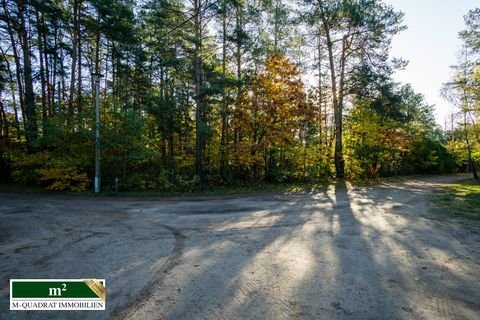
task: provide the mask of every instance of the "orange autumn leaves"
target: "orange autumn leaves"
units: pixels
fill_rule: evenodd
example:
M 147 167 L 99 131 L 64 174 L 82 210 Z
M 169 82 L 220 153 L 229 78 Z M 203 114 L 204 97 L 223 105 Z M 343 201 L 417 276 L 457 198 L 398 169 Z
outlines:
M 284 56 L 277 54 L 267 59 L 264 71 L 256 75 L 240 95 L 233 114 L 232 125 L 237 137 L 234 149 L 234 161 L 236 166 L 249 170 L 255 165 L 261 163 L 264 156 L 263 152 L 294 145 L 298 134 L 299 122 L 309 117 L 306 110 L 304 86 L 294 65 Z

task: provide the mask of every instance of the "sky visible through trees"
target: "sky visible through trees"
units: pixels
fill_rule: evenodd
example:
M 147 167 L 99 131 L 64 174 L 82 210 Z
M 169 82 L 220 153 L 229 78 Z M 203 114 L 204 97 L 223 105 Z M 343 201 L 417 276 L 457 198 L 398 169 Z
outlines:
M 404 14 L 388 3 L 378 0 L 306 0 L 300 1 L 270 0 L 156 0 L 134 1 L 112 0 L 0 0 L 0 177 L 3 182 L 31 185 L 38 184 L 50 189 L 80 191 L 91 189 L 94 172 L 95 85 L 93 75 L 102 74 L 99 87 L 101 171 L 102 189 L 108 191 L 120 180 L 120 190 L 167 190 L 194 186 L 292 182 L 296 181 L 313 182 L 334 178 L 361 179 L 418 173 L 437 173 L 475 170 L 480 160 L 480 55 L 480 8 L 465 13 L 463 30 L 458 30 L 462 49 L 458 63 L 452 69 L 452 78 L 442 87 L 442 96 L 454 107 L 449 128 L 441 128 L 435 123 L 432 106 L 408 84 L 394 81 L 393 74 L 406 66 L 407 62 L 390 54 L 392 40 L 405 30 Z
M 410 83 L 415 90 L 422 93 L 430 104 L 435 104 L 435 117 L 438 124 L 445 128 L 445 121 L 450 127 L 450 119 L 448 115 L 452 112 L 453 108 L 441 95 L 440 89 L 443 83 L 449 81 L 451 74 L 450 66 L 456 65 L 462 40 L 458 38 L 458 32 L 464 28 L 463 16 L 471 9 L 479 6 L 477 0 L 446 1 L 425 0 L 421 1 L 409 0 L 386 0 L 386 2 L 405 13 L 404 22 L 409 28 L 393 38 L 391 52 L 392 56 L 401 57 L 409 61 L 407 67 L 394 73 L 394 79 L 401 82 Z

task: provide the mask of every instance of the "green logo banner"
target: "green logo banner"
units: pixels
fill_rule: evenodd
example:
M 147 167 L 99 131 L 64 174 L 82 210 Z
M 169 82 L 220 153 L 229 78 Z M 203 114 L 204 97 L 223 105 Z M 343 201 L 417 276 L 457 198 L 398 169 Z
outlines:
M 10 279 L 10 310 L 105 310 L 106 294 L 105 283 L 105 279 Z

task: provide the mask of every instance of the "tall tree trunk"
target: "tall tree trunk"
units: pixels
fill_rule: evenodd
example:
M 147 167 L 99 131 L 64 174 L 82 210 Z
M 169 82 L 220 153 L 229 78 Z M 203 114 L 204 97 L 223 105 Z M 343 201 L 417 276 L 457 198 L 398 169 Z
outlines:
M 42 24 L 42 31 L 43 50 L 43 58 L 45 65 L 45 73 L 47 96 L 46 100 L 47 104 L 47 109 L 49 116 L 51 116 L 53 112 L 53 105 L 54 104 L 50 103 L 52 98 L 52 87 L 54 87 L 54 82 L 50 82 L 50 67 L 48 53 L 49 51 L 47 39 L 47 26 L 45 23 L 45 19 L 43 15 L 42 16 L 41 20 Z
M 6 0 L 2 0 L 2 4 L 6 18 L 5 20 L 7 25 L 7 31 L 9 35 L 13 51 L 16 70 L 15 74 L 16 76 L 17 87 L 19 96 L 19 102 L 21 110 L 22 119 L 24 119 L 24 128 L 26 132 L 26 126 L 25 128 L 26 123 L 25 118 L 26 120 L 24 101 L 24 89 L 22 79 L 22 69 L 20 60 L 20 56 L 17 49 L 17 42 L 15 38 L 14 30 L 11 24 L 12 19 L 9 12 Z
M 221 130 L 220 153 L 220 175 L 222 179 L 225 179 L 226 170 L 227 162 L 227 148 L 226 144 L 227 128 L 227 121 L 228 109 L 226 93 L 225 86 L 226 88 L 226 39 L 227 35 L 226 34 L 227 24 L 226 20 L 227 10 L 226 0 L 224 0 L 223 3 L 222 29 L 222 74 L 223 78 L 222 93 L 222 102 L 221 125 Z
M 174 134 L 172 126 L 170 126 L 168 136 L 169 153 L 168 158 L 168 165 L 170 177 L 171 181 L 175 181 L 175 172 L 174 153 Z
M 17 136 L 17 140 L 20 141 L 21 137 L 20 128 L 20 123 L 18 114 L 18 110 L 15 92 L 15 82 L 13 78 L 13 75 L 10 64 L 3 49 L 0 46 L 0 52 L 1 52 L 5 62 L 6 62 L 6 65 L 9 77 L 9 85 L 12 98 L 12 103 L 14 111 L 14 123 L 17 133 L 16 131 Z
M 344 169 L 343 146 L 343 106 L 344 100 L 345 78 L 345 69 L 346 59 L 345 55 L 346 49 L 345 44 L 346 38 L 343 39 L 342 51 L 340 59 L 340 67 L 338 99 L 338 103 L 337 108 L 335 114 L 335 156 L 334 158 L 336 170 L 336 176 L 341 179 L 344 178 Z
M 42 123 L 42 127 L 43 135 L 45 135 L 45 130 L 47 119 L 47 110 L 46 81 L 44 63 L 44 51 L 42 35 L 42 30 L 43 28 L 41 22 L 40 14 L 38 10 L 36 10 L 35 14 L 37 26 L 37 34 L 38 50 L 38 54 L 40 65 L 40 69 L 41 91 Z
M 9 136 L 9 125 L 4 106 L 2 96 L 2 91 L 0 91 L 0 139 L 4 136 L 7 140 Z
M 468 158 L 469 166 L 471 167 L 473 176 L 477 181 L 479 178 L 476 169 L 475 163 L 472 157 L 471 152 L 471 148 L 468 136 L 467 123 L 467 112 L 468 111 L 464 110 L 464 129 L 465 139 L 467 147 Z
M 117 94 L 117 88 L 118 84 L 117 77 L 117 66 L 116 51 L 115 42 L 112 42 L 111 58 L 112 76 L 112 88 L 113 102 L 113 106 L 114 114 L 117 109 L 117 98 L 116 100 Z
M 65 74 L 64 55 L 64 51 L 62 46 L 60 46 L 60 60 L 59 58 L 60 64 L 60 81 L 58 84 L 58 94 L 61 98 L 59 102 L 59 115 L 61 116 L 63 112 L 62 103 L 64 104 L 66 100 L 67 89 L 66 85 Z M 60 126 L 62 126 L 62 119 L 59 119 L 60 122 Z
M 467 113 L 469 112 L 470 106 L 469 100 L 468 96 L 469 96 L 468 90 L 465 83 L 462 88 L 463 94 L 463 109 L 464 123 L 463 121 L 464 129 L 465 141 L 467 146 L 467 150 L 469 166 L 471 167 L 474 178 L 478 181 L 478 176 L 475 165 L 475 162 L 472 157 L 471 153 L 472 153 L 468 134 L 467 123 Z M 465 63 L 463 71 L 463 75 L 464 79 L 467 79 L 468 70 L 467 69 L 467 63 L 469 60 L 468 52 L 465 48 Z
M 69 118 L 73 116 L 74 111 L 73 106 L 75 87 L 77 59 L 78 50 L 77 45 L 78 47 L 79 18 L 78 20 L 79 12 L 79 6 L 80 0 L 75 0 L 73 7 L 73 24 L 74 28 L 73 28 L 72 51 L 72 56 L 70 78 L 70 88 L 69 93 L 68 108 Z
M 202 9 L 203 11 L 202 0 L 194 0 L 194 10 L 195 20 L 194 24 L 195 32 L 195 49 L 194 57 L 195 79 L 195 102 L 196 106 L 195 115 L 196 126 L 195 169 L 195 173 L 201 184 L 204 180 L 203 173 L 203 155 L 205 123 L 203 115 L 203 107 L 204 99 L 203 95 L 204 77 L 202 50 Z
M 320 148 L 323 148 L 323 140 L 322 142 L 323 137 L 323 133 L 322 129 L 323 125 L 322 120 L 322 97 L 323 93 L 322 88 L 322 63 L 321 36 L 320 29 L 318 32 L 318 40 L 317 47 L 318 53 L 317 51 L 318 57 L 318 94 L 319 116 L 319 144 Z
M 83 127 L 83 119 L 82 112 L 83 114 L 82 95 L 82 48 L 81 25 L 82 1 L 83 0 L 79 0 L 78 16 L 77 21 L 77 43 L 78 41 L 77 50 L 78 50 L 77 57 L 78 62 L 77 65 L 78 69 L 77 88 L 76 105 L 78 113 L 78 117 L 81 127 Z
M 17 4 L 19 11 L 20 25 L 20 29 L 19 31 L 21 40 L 23 55 L 23 65 L 25 89 L 25 98 L 24 105 L 25 103 L 26 129 L 26 138 L 29 150 L 31 150 L 32 144 L 38 137 L 38 127 L 36 121 L 35 98 L 33 87 L 32 67 L 31 60 L 31 53 L 29 41 L 26 26 L 26 20 L 25 16 L 27 9 L 24 0 L 17 0 Z
M 168 138 L 169 139 L 168 144 L 169 142 L 169 156 L 168 160 L 169 164 L 170 178 L 174 182 L 176 178 L 174 155 L 174 129 L 176 118 L 173 113 L 170 113 Z M 175 78 L 172 76 L 171 82 L 170 95 L 172 98 L 175 97 Z
M 242 86 L 242 64 L 241 66 L 242 58 L 242 42 L 243 44 L 242 36 L 243 36 L 241 31 L 243 26 L 243 21 L 242 16 L 243 18 L 242 10 L 243 10 L 242 6 L 239 2 L 236 6 L 236 51 L 235 55 L 236 59 L 237 83 L 237 92 L 236 96 L 235 107 L 238 108 L 240 103 L 239 99 L 241 94 Z M 233 133 L 234 147 L 236 147 L 239 139 L 239 134 L 236 128 Z
M 335 143 L 334 158 L 336 173 L 336 177 L 340 179 L 344 179 L 344 164 L 343 153 L 342 134 L 343 126 L 342 128 L 343 100 L 343 82 L 344 62 L 341 62 L 340 90 L 337 92 L 337 78 L 335 68 L 333 48 L 333 44 L 330 33 L 330 27 L 324 11 L 323 1 L 319 0 L 320 9 L 323 28 L 327 42 L 331 78 L 332 92 L 332 100 L 334 112 L 335 128 Z M 341 60 L 344 60 L 344 54 L 342 49 L 342 56 Z
M 57 82 L 56 78 L 57 74 L 57 70 L 58 52 L 59 54 L 58 47 L 58 27 L 57 22 L 55 19 L 54 28 L 54 48 L 52 56 L 53 58 L 52 82 L 51 100 L 51 104 L 52 108 L 54 107 L 55 103 L 55 95 L 57 90 L 60 90 L 60 86 L 56 87 Z

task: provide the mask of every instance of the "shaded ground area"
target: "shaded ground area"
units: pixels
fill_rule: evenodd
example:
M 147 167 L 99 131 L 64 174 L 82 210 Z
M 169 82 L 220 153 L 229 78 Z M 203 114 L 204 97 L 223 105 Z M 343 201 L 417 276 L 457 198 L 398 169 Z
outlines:
M 440 176 L 365 188 L 330 187 L 322 192 L 295 194 L 273 194 L 211 197 L 148 199 L 71 198 L 47 195 L 0 194 L 0 318 L 5 319 L 229 319 L 478 319 L 480 312 L 480 222 L 435 215 L 430 209 L 431 192 L 466 176 Z M 107 310 L 83 312 L 9 312 L 9 278 L 93 278 L 105 278 L 107 285 Z

